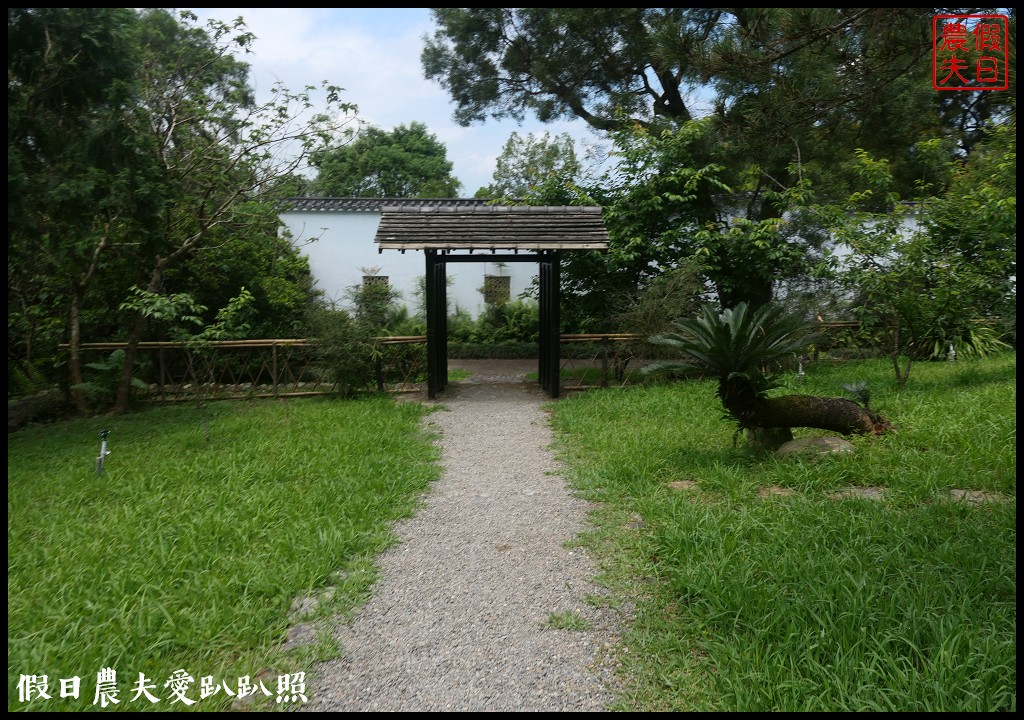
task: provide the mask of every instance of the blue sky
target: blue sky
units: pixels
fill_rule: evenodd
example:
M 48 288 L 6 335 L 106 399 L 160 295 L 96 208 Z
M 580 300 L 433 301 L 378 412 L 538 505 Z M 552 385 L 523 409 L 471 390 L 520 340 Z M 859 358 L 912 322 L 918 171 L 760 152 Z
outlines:
M 210 17 L 230 22 L 240 15 L 257 38 L 250 54 L 242 58 L 252 66 L 250 78 L 258 94 L 268 93 L 277 81 L 294 90 L 326 81 L 346 89 L 342 99 L 359 106 L 359 116 L 366 122 L 386 130 L 419 120 L 446 146 L 448 159 L 453 162 L 453 173 L 463 184 L 461 195 L 470 198 L 478 188 L 491 182 L 496 160 L 512 132 L 570 133 L 577 141 L 579 154 L 584 152 L 584 143 L 596 143 L 598 139 L 582 121 L 548 123 L 503 121 L 460 127 L 451 118 L 453 106 L 445 90 L 438 83 L 424 79 L 420 58 L 424 38 L 435 30 L 428 8 L 233 8 L 205 9 L 191 8 L 203 22 Z

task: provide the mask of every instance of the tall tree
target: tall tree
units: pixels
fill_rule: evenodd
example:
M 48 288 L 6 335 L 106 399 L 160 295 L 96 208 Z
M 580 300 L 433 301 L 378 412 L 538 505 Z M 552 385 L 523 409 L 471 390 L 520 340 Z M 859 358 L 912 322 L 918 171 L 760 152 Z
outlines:
M 971 148 L 968 130 L 1005 108 L 1006 97 L 984 92 L 970 104 L 941 98 L 930 82 L 931 10 L 911 8 L 613 8 L 582 11 L 566 8 L 435 8 L 432 13 L 438 27 L 421 54 L 425 75 L 440 82 L 453 97 L 456 120 L 466 125 L 489 117 L 522 119 L 530 113 L 545 121 L 566 117 L 580 117 L 600 131 L 619 131 L 638 126 L 662 139 L 696 119 L 709 121 L 690 149 L 694 171 L 717 164 L 721 191 L 703 188 L 694 199 L 705 233 L 697 249 L 706 255 L 720 299 L 729 306 L 744 299 L 759 304 L 771 299 L 785 268 L 774 260 L 789 260 L 801 247 L 791 236 L 766 231 L 773 226 L 782 229 L 791 191 L 810 179 L 818 190 L 841 198 L 856 177 L 848 158 L 857 146 L 892 160 L 895 180 L 908 190 L 923 171 L 914 146 L 922 137 L 945 137 L 947 153 Z M 667 230 L 676 220 L 667 212 L 662 216 Z
M 31 358 L 37 338 L 70 341 L 71 384 L 81 384 L 77 350 L 82 323 L 112 339 L 129 339 L 116 409 L 126 409 L 135 353 L 148 325 L 142 313 L 127 317 L 113 312 L 137 285 L 151 293 L 170 293 L 175 282 L 186 283 L 185 292 L 211 293 L 195 284 L 229 282 L 223 291 L 233 297 L 242 285 L 256 289 L 256 302 L 274 310 L 298 310 L 309 296 L 308 273 L 280 243 L 276 199 L 294 193 L 294 182 L 309 153 L 321 145 L 339 141 L 356 108 L 340 101 L 337 89 L 325 84 L 326 110 L 311 116 L 311 87 L 295 94 L 280 86 L 266 103 L 256 104 L 247 83 L 248 66 L 235 58 L 253 39 L 241 20 L 199 27 L 191 12 L 175 16 L 166 10 L 9 8 L 9 333 L 17 358 Z M 230 277 L 215 271 L 227 252 L 234 254 Z
M 141 287 L 151 294 L 163 290 L 167 270 L 205 247 L 220 245 L 235 233 L 263 220 L 276 199 L 272 190 L 284 179 L 291 178 L 315 150 L 340 137 L 356 107 L 340 101 L 339 89 L 324 83 L 326 110 L 310 117 L 304 113 L 311 107 L 310 87 L 297 94 L 277 85 L 269 101 L 256 104 L 247 82 L 248 66 L 234 58 L 234 49 L 244 50 L 253 39 L 241 19 L 230 25 L 212 21 L 204 28 L 196 25 L 196 17 L 187 11 L 177 18 L 162 10 L 147 10 L 142 13 L 142 45 L 146 53 L 140 79 L 140 103 L 150 151 L 160 164 L 163 204 L 158 224 L 137 247 Z M 125 366 L 113 411 L 127 411 L 135 352 L 148 323 L 144 313 L 135 313 L 128 336 Z
M 137 106 L 135 77 L 142 58 L 136 41 L 137 15 L 130 9 L 9 8 L 8 196 L 9 350 L 31 367 L 40 335 L 52 353 L 63 338 L 71 345 L 69 372 L 71 385 L 83 382 L 77 351 L 86 295 L 107 263 L 113 248 L 136 239 L 156 219 L 161 201 L 158 190 L 159 169 L 133 122 Z M 76 402 L 84 410 L 85 397 L 76 392 Z
M 447 158 L 447 148 L 419 121 L 387 131 L 374 127 L 364 128 L 353 141 L 327 148 L 313 155 L 310 163 L 319 171 L 311 189 L 316 194 L 338 196 L 404 198 L 456 198 L 462 185 L 452 174 L 453 165 Z
M 476 193 L 476 197 L 497 198 L 526 198 L 549 182 L 570 182 L 578 180 L 583 167 L 577 158 L 573 138 L 567 133 L 552 137 L 549 133 L 529 133 L 525 137 L 514 131 L 506 143 L 501 154 L 497 159 L 492 183 Z

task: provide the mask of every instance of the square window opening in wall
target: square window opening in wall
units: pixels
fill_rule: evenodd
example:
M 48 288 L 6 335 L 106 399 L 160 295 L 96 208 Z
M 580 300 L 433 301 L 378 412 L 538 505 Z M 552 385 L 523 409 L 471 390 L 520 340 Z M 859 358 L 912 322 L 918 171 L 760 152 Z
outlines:
M 501 305 L 509 302 L 511 297 L 510 288 L 511 276 L 506 276 L 484 275 L 484 282 L 483 291 L 485 303 L 489 305 Z
M 383 286 L 385 287 L 389 285 L 389 276 L 373 275 L 363 275 L 363 287 L 379 286 Z

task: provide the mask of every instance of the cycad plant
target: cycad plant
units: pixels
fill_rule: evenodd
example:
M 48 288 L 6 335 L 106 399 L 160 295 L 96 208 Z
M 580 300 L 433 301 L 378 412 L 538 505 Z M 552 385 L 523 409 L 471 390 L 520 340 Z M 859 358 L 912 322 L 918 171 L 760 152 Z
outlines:
M 787 430 L 792 427 L 812 427 L 845 433 L 877 434 L 889 428 L 885 419 L 847 399 L 798 395 L 769 398 L 767 392 L 777 386 L 769 369 L 772 363 L 798 352 L 817 340 L 814 323 L 790 312 L 775 302 L 753 309 L 744 302 L 733 308 L 720 311 L 711 305 L 704 305 L 700 318 L 679 320 L 675 323 L 681 332 L 664 334 L 651 338 L 651 342 L 673 348 L 685 356 L 682 360 L 660 362 L 648 368 L 649 372 L 696 367 L 713 372 L 719 379 L 718 395 L 728 416 L 737 422 L 740 428 L 755 434 L 761 429 L 780 428 Z

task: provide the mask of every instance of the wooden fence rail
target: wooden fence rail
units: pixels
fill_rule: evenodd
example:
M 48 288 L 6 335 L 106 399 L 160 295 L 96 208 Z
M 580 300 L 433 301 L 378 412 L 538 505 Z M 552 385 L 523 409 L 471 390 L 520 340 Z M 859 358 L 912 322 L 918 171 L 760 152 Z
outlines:
M 137 376 L 149 387 L 139 394 L 146 399 L 169 402 L 193 399 L 201 395 L 209 399 L 248 397 L 288 397 L 331 394 L 339 390 L 321 344 L 314 339 L 254 339 L 249 340 L 215 341 L 198 346 L 176 341 L 149 341 L 139 343 Z M 404 391 L 417 389 L 424 364 L 416 359 L 423 353 L 409 352 L 407 348 L 425 347 L 426 336 L 378 337 L 373 350 L 374 379 L 379 390 Z M 125 342 L 82 343 L 80 350 L 84 359 L 99 360 L 96 354 L 112 352 L 127 347 Z
M 148 341 L 139 343 L 137 375 L 149 388 L 140 395 L 149 400 L 171 402 L 198 398 L 285 397 L 331 394 L 340 390 L 317 339 L 294 338 L 214 341 L 199 347 L 178 341 Z M 560 340 L 563 358 L 561 366 L 562 384 L 567 390 L 633 383 L 644 365 L 658 356 L 658 352 L 637 333 L 591 333 L 587 334 L 561 334 Z M 426 336 L 391 336 L 374 338 L 372 384 L 380 391 L 401 392 L 421 390 L 426 378 Z M 97 355 L 125 348 L 127 344 L 116 342 L 81 343 L 80 351 L 84 360 L 93 361 L 103 359 Z M 837 329 L 855 328 L 857 323 L 821 323 L 822 327 Z

